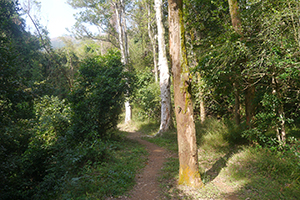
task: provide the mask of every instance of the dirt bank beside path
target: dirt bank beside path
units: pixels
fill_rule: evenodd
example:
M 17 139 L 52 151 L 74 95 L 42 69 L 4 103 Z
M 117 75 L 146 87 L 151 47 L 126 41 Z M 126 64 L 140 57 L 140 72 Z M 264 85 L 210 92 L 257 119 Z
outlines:
M 170 155 L 166 150 L 154 144 L 141 139 L 139 133 L 135 132 L 130 132 L 128 138 L 135 140 L 145 146 L 149 154 L 148 160 L 144 169 L 142 169 L 141 173 L 136 176 L 136 184 L 132 190 L 127 197 L 123 196 L 118 198 L 110 198 L 115 199 L 121 200 L 119 199 L 134 200 L 155 200 L 162 199 L 160 192 L 159 183 L 157 179 L 165 161 Z

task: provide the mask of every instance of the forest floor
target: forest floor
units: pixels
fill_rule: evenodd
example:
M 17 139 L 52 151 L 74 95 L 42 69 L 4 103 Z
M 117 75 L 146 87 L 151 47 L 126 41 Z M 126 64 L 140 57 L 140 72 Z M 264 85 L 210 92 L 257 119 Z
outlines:
M 163 198 L 161 194 L 158 179 L 160 173 L 164 163 L 165 163 L 166 159 L 172 156 L 170 152 L 152 143 L 145 140 L 141 139 L 141 133 L 137 132 L 133 129 L 129 129 L 125 127 L 118 127 L 123 131 L 128 133 L 127 138 L 138 141 L 141 144 L 147 149 L 149 155 L 145 167 L 141 171 L 141 172 L 136 175 L 136 183 L 132 190 L 126 195 L 115 198 L 109 198 L 111 199 L 115 199 L 138 200 L 146 200 L 144 199 L 151 200 L 161 199 Z
M 133 128 L 119 127 L 124 131 L 128 133 L 128 138 L 137 141 L 144 146 L 147 150 L 149 154 L 147 162 L 144 168 L 137 174 L 135 179 L 136 183 L 132 190 L 125 195 L 116 198 L 109 198 L 112 199 L 143 200 L 174 199 L 217 199 L 239 200 L 238 196 L 234 193 L 234 189 L 230 185 L 226 185 L 222 177 L 217 177 L 217 168 L 214 170 L 209 170 L 206 175 L 211 177 L 215 176 L 215 179 L 209 183 L 209 187 L 198 190 L 194 190 L 190 188 L 182 186 L 178 186 L 176 183 L 177 181 L 173 179 L 165 180 L 162 176 L 163 172 L 163 168 L 166 167 L 166 163 L 169 159 L 173 159 L 178 160 L 177 152 L 170 151 L 156 145 L 141 138 L 146 135 L 136 132 Z M 163 182 L 170 182 L 171 188 L 168 186 L 164 188 L 163 186 Z M 203 192 L 208 193 L 202 198 L 200 197 L 203 196 Z M 163 191 L 167 188 L 170 191 Z M 215 167 L 211 166 L 209 167 L 212 169 Z M 209 194 L 213 194 L 212 196 Z
M 279 199 L 294 200 L 299 199 L 300 193 L 300 177 L 299 168 L 300 142 L 290 145 L 288 149 L 275 151 L 269 148 L 249 144 L 233 142 L 230 138 L 233 134 L 241 134 L 237 130 L 231 129 L 223 122 L 213 118 L 209 118 L 203 123 L 196 123 L 199 170 L 204 185 L 202 188 L 194 189 L 177 184 L 179 164 L 177 138 L 176 130 L 172 129 L 164 133 L 158 137 L 148 137 L 157 134 L 159 126 L 158 122 L 144 121 L 135 121 L 127 125 L 119 124 L 119 128 L 124 136 L 127 136 L 131 142 L 140 143 L 148 152 L 143 162 L 144 168 L 140 169 L 135 177 L 135 185 L 121 196 L 115 196 L 108 199 L 155 200 L 161 199 L 176 200 L 182 199 L 187 200 L 260 200 Z

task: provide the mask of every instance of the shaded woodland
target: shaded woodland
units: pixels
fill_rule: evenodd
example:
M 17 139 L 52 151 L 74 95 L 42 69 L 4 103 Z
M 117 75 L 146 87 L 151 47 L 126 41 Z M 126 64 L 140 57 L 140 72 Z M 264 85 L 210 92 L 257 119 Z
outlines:
M 68 0 L 68 4 L 79 11 L 71 34 L 76 40 L 63 36 L 64 47 L 53 49 L 47 30 L 36 18 L 31 18 L 37 32 L 27 32 L 24 15 L 31 16 L 29 10 L 14 0 L 0 0 L 0 194 L 0 199 L 99 199 L 122 196 L 133 186 L 136 172 L 144 166 L 146 152 L 139 144 L 125 138 L 124 133 L 117 128 L 118 123 L 134 127 L 139 121 L 155 125 L 153 136 L 163 141 L 168 136 L 167 143 L 177 142 L 176 137 L 183 141 L 195 139 L 193 143 L 196 156 L 193 165 L 196 171 L 190 181 L 185 179 L 180 142 L 174 149 L 179 151 L 180 169 L 179 184 L 185 184 L 196 188 L 213 180 L 219 173 L 221 169 L 214 168 L 209 181 L 205 171 L 198 172 L 198 163 L 207 156 L 204 152 L 210 150 L 206 144 L 223 146 L 208 135 L 222 135 L 221 141 L 233 148 L 256 152 L 260 159 L 265 155 L 273 156 L 284 162 L 258 166 L 257 169 L 268 169 L 272 177 L 284 175 L 280 198 L 295 199 L 300 190 L 300 78 L 300 2 L 296 0 L 191 0 L 178 1 L 140 0 L 135 1 L 119 0 L 104 1 L 88 0 Z M 101 33 L 96 34 L 89 31 L 87 24 L 98 27 Z M 227 152 L 222 164 L 215 165 L 224 167 L 232 152 Z M 216 129 L 208 132 L 210 126 Z M 191 125 L 181 124 L 188 121 Z M 233 163 L 237 169 L 241 166 Z

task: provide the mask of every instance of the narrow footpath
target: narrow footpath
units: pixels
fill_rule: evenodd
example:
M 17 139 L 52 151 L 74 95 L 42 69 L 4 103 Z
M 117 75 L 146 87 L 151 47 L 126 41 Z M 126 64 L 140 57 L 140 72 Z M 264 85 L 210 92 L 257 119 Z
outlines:
M 132 132 L 128 134 L 128 138 L 138 141 L 140 144 L 144 145 L 147 150 L 149 154 L 147 162 L 145 168 L 142 169 L 141 173 L 136 176 L 136 184 L 129 194 L 127 196 L 123 196 L 118 198 L 112 198 L 114 199 L 123 200 L 121 199 L 132 200 L 156 200 L 161 199 L 160 192 L 159 183 L 157 179 L 161 170 L 166 159 L 169 155 L 166 150 L 154 144 L 144 140 L 140 139 L 140 133 L 136 132 Z

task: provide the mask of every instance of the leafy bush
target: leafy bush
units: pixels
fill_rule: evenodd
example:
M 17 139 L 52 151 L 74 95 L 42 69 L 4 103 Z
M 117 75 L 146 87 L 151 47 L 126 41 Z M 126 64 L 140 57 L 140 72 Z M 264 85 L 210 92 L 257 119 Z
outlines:
M 56 97 L 45 96 L 40 99 L 36 100 L 34 105 L 36 113 L 36 118 L 34 119 L 21 120 L 11 126 L 6 127 L 5 131 L 1 133 L 1 160 L 3 161 L 0 166 L 2 184 L 0 185 L 1 189 L 0 199 L 31 199 L 33 195 L 40 190 L 40 185 L 44 180 L 45 176 L 48 174 L 48 170 L 51 165 L 53 158 L 61 149 L 57 150 L 57 143 L 65 134 L 70 124 L 70 108 L 64 101 L 60 100 Z
M 65 179 L 63 189 L 58 196 L 62 199 L 105 199 L 105 197 L 112 196 L 117 197 L 124 194 L 129 189 L 131 189 L 134 184 L 135 173 L 136 173 L 138 169 L 142 167 L 146 158 L 147 151 L 141 145 L 136 142 L 130 141 L 126 139 L 121 138 L 105 142 L 105 147 L 109 153 L 103 161 L 95 163 L 88 161 L 82 167 L 79 173 L 76 174 Z M 98 144 L 94 144 L 94 148 L 97 148 Z
M 153 79 L 153 74 L 149 72 L 144 72 L 137 75 L 138 80 L 136 84 L 137 89 L 136 90 L 134 96 L 134 103 L 140 111 L 137 116 L 142 119 L 160 119 L 160 108 L 161 110 L 160 103 L 161 102 L 160 95 L 160 89 L 159 84 L 154 82 Z
M 86 138 L 105 137 L 107 136 L 107 131 L 113 128 L 117 125 L 119 115 L 125 99 L 124 94 L 128 90 L 128 86 L 126 82 L 127 75 L 124 71 L 124 67 L 121 62 L 120 53 L 112 50 L 103 56 L 98 56 L 86 59 L 82 62 L 80 70 L 80 77 L 76 84 L 77 84 L 70 98 L 74 114 L 72 118 L 74 123 L 74 136 L 77 141 L 81 141 Z
M 276 137 L 276 133 L 277 129 L 281 129 L 281 119 L 278 110 L 282 103 L 280 99 L 276 96 L 270 92 L 266 92 L 263 96 L 260 102 L 261 106 L 259 112 L 255 116 L 252 121 L 252 128 L 246 129 L 248 130 L 243 131 L 242 136 L 250 142 L 264 146 L 274 148 L 278 148 L 282 141 L 279 141 Z M 285 124 L 286 129 L 287 125 L 292 123 L 293 119 L 287 117 L 283 117 Z

